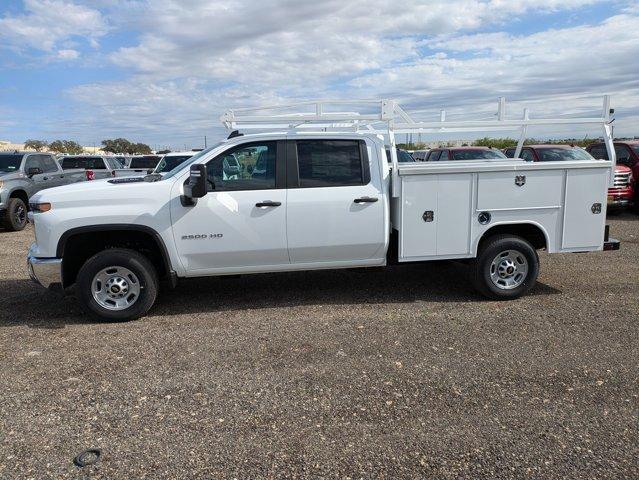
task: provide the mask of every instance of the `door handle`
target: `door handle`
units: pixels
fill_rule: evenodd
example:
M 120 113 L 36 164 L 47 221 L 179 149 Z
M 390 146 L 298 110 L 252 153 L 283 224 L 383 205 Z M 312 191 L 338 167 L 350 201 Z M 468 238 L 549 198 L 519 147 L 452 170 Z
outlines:
M 276 207 L 281 206 L 281 202 L 267 200 L 265 201 L 259 202 L 254 205 L 257 207 Z
M 378 201 L 378 198 L 376 197 L 362 197 L 354 199 L 354 203 L 373 203 Z
M 49 178 L 45 176 L 44 178 L 43 176 L 43 180 L 45 181 L 49 179 Z

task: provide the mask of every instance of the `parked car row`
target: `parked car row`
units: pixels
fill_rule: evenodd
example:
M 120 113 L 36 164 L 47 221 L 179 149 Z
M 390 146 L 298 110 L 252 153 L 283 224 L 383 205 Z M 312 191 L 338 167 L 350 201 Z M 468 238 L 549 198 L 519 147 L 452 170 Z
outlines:
M 608 209 L 616 210 L 634 205 L 639 208 L 639 141 L 614 142 L 617 159 L 614 180 L 614 186 L 609 189 L 608 196 Z M 525 145 L 520 154 L 521 159 L 532 162 L 565 161 L 601 159 L 608 160 L 608 155 L 605 145 L 601 142 L 591 144 L 585 149 L 571 145 L 559 144 Z M 471 146 L 473 147 L 445 147 L 414 151 L 412 155 L 415 161 L 427 161 L 484 160 L 513 158 L 516 150 L 515 146 L 501 150 L 488 147 Z
M 38 191 L 71 183 L 118 177 L 143 176 L 149 174 L 163 175 L 174 169 L 197 153 L 193 151 L 173 152 L 163 155 L 120 156 L 94 155 L 69 155 L 56 159 L 51 153 L 17 152 L 0 154 L 0 221 L 6 230 L 21 230 L 26 226 L 29 198 Z M 615 210 L 632 206 L 639 207 L 639 141 L 614 142 L 617 157 L 614 184 L 608 191 L 608 209 Z M 400 163 L 423 161 L 499 160 L 514 157 L 516 149 L 512 147 L 503 150 L 487 147 L 472 146 L 468 147 L 444 147 L 427 150 L 417 150 L 413 153 L 397 148 L 397 158 Z M 564 144 L 525 145 L 519 157 L 526 161 L 537 162 L 575 160 L 609 159 L 605 146 L 602 142 L 589 145 L 586 149 Z M 240 172 L 228 173 L 236 167 L 237 159 L 230 159 L 224 173 L 229 177 Z M 262 167 L 258 158 L 253 168 L 258 174 Z M 390 151 L 387 147 L 386 154 L 390 157 Z
M 0 218 L 3 226 L 6 230 L 15 231 L 24 229 L 27 223 L 27 212 L 30 197 L 39 191 L 45 189 L 82 181 L 86 179 L 84 170 L 80 168 L 62 168 L 58 162 L 52 154 L 33 152 L 16 152 L 9 153 L 0 153 Z
M 81 155 L 67 155 L 56 158 L 53 154 L 47 153 L 14 151 L 0 154 L 0 222 L 5 230 L 16 231 L 24 229 L 27 223 L 27 213 L 29 209 L 29 198 L 40 190 L 82 181 L 89 181 L 124 176 L 141 176 L 151 173 L 165 174 L 198 152 L 175 152 L 161 156 L 155 155 L 133 156 Z

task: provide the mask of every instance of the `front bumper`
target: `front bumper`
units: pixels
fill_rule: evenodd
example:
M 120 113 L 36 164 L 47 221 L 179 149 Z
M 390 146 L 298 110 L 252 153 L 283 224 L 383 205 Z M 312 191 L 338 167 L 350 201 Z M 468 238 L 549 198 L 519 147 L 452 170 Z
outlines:
M 624 208 L 632 205 L 634 197 L 634 192 L 631 186 L 618 188 L 620 187 L 609 188 L 608 193 L 607 200 L 608 208 Z
M 28 272 L 31 279 L 45 288 L 53 290 L 62 290 L 62 259 L 56 258 L 37 258 L 30 254 L 27 257 L 27 262 Z

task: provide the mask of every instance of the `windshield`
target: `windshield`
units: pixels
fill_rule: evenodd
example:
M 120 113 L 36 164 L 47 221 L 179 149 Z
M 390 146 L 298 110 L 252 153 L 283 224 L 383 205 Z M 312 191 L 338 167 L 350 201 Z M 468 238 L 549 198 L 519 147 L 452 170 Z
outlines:
M 538 148 L 537 153 L 540 161 L 558 161 L 581 160 L 591 160 L 594 158 L 587 152 L 579 148 Z
M 19 169 L 23 156 L 24 155 L 8 154 L 10 155 L 4 154 L 6 155 L 0 155 L 0 172 L 11 172 L 16 171 Z
M 180 165 L 194 155 L 188 155 L 179 155 L 167 156 L 163 157 L 157 166 L 154 173 L 163 173 L 168 172 Z
M 631 147 L 635 152 L 636 153 L 639 155 L 639 144 L 634 144 L 636 145 L 631 145 Z
M 160 157 L 156 156 L 145 156 L 143 157 L 136 157 L 132 159 L 129 168 L 147 168 L 147 169 L 151 168 L 155 168 L 159 161 Z
M 507 158 L 501 151 L 494 149 L 466 149 L 462 150 L 452 150 L 452 160 L 465 160 L 488 159 L 503 159 Z
M 192 157 L 188 160 L 178 165 L 168 172 L 164 177 L 165 180 L 172 177 L 182 170 L 182 169 L 191 164 L 203 156 L 207 154 L 213 150 L 219 147 L 225 143 L 225 141 L 216 144 L 208 148 L 197 153 Z

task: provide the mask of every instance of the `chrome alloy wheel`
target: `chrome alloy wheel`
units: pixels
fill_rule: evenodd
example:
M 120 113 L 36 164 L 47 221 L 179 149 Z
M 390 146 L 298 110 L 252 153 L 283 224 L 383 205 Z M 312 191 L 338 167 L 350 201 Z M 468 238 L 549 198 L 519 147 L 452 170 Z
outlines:
M 519 287 L 526 279 L 528 272 L 528 262 L 525 256 L 520 252 L 516 250 L 507 250 L 499 253 L 493 260 L 490 267 L 490 275 L 492 281 L 498 288 L 508 290 Z
M 92 291 L 93 297 L 98 304 L 102 307 L 109 310 L 116 311 L 125 310 L 134 304 L 140 296 L 140 283 L 136 275 L 130 270 L 126 268 L 118 266 L 112 266 L 102 270 L 95 275 L 92 282 Z

